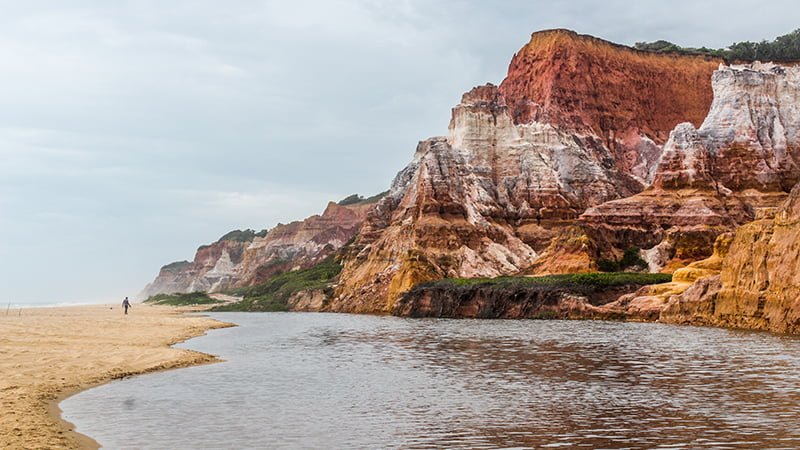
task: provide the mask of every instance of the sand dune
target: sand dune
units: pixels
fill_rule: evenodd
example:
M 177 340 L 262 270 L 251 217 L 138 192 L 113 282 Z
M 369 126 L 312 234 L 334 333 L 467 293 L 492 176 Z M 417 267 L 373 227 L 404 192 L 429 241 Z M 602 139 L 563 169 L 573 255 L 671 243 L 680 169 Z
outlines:
M 68 395 L 109 380 L 151 371 L 192 365 L 213 361 L 213 356 L 191 351 L 171 348 L 169 345 L 203 334 L 207 330 L 229 325 L 208 318 L 184 315 L 185 310 L 136 304 L 126 317 L 119 306 L 100 305 L 57 308 L 35 308 L 18 311 L 0 311 L 0 425 L 0 449 L 97 448 L 97 443 L 71 430 L 71 425 L 59 419 L 57 402 Z

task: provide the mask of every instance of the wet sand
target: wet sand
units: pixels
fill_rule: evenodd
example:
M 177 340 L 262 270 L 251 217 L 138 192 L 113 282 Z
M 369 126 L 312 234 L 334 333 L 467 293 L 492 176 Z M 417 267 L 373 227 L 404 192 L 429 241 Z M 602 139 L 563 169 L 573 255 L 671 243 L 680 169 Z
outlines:
M 13 310 L 0 310 L 0 429 L 0 449 L 98 448 L 98 443 L 72 430 L 72 425 L 60 419 L 58 401 L 77 392 L 108 381 L 132 375 L 211 362 L 215 360 L 214 356 L 192 351 L 171 348 L 170 345 L 204 334 L 207 330 L 230 325 L 209 318 L 184 315 L 189 309 L 134 304 L 129 314 L 124 315 L 120 306 L 101 305 Z

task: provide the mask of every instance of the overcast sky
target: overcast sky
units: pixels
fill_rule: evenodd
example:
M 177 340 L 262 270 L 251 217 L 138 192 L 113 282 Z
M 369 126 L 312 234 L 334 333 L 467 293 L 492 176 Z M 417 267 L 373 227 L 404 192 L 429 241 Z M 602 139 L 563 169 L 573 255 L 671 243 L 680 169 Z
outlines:
M 0 29 L 0 303 L 114 301 L 137 292 L 156 275 L 161 265 L 175 260 L 192 259 L 196 247 L 236 228 L 262 229 L 321 212 L 328 200 L 337 200 L 355 192 L 368 195 L 387 189 L 390 179 L 410 160 L 418 140 L 446 133 L 450 109 L 472 85 L 501 81 L 511 57 L 537 29 L 565 27 L 625 44 L 664 39 L 688 46 L 726 46 L 735 41 L 770 39 L 799 27 L 796 1 L 621 1 L 335 0 L 247 1 L 27 1 L 2 1 Z

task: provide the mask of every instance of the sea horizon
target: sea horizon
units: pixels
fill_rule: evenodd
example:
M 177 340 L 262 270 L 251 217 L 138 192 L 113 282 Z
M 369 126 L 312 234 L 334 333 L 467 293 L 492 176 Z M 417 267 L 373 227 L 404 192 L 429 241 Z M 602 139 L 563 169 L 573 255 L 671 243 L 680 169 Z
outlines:
M 107 299 L 105 300 L 65 300 L 59 301 L 47 300 L 5 301 L 0 302 L 0 314 L 4 314 L 6 309 L 12 310 L 16 309 L 35 308 L 62 307 L 99 305 L 110 304 L 116 303 L 113 300 Z

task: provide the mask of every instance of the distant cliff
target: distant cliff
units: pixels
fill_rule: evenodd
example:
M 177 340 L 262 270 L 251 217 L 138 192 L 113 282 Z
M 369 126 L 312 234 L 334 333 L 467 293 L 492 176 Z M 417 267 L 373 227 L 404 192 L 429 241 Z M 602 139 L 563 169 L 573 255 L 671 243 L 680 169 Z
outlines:
M 279 224 L 272 229 L 256 233 L 251 230 L 230 232 L 216 242 L 199 248 L 192 262 L 185 261 L 173 263 L 163 267 L 154 281 L 147 285 L 138 297 L 143 298 L 162 293 L 183 293 L 197 291 L 216 292 L 232 288 L 258 284 L 277 274 L 296 269 L 311 267 L 335 252 L 354 237 L 362 224 L 368 210 L 374 206 L 379 197 L 367 199 L 356 199 L 349 197 L 340 204 L 330 202 L 322 215 L 316 215 L 287 224 Z

